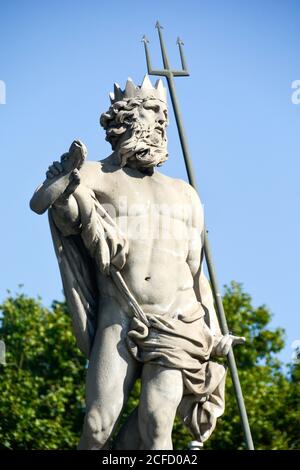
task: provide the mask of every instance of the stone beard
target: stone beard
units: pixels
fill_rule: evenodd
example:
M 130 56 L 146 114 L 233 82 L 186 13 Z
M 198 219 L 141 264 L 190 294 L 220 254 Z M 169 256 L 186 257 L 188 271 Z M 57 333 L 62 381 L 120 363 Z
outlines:
M 103 113 L 100 118 L 100 123 L 106 132 L 106 139 L 111 145 L 113 150 L 117 152 L 119 159 L 119 163 L 121 167 L 128 166 L 140 169 L 152 169 L 156 166 L 160 166 L 168 159 L 167 146 L 167 140 L 165 128 L 167 124 L 166 122 L 162 123 L 156 122 L 152 123 L 146 122 L 142 122 L 139 118 L 139 111 L 142 108 L 156 110 L 161 105 L 166 106 L 165 104 L 153 97 L 143 99 L 137 98 L 119 101 L 113 104 L 106 113 Z

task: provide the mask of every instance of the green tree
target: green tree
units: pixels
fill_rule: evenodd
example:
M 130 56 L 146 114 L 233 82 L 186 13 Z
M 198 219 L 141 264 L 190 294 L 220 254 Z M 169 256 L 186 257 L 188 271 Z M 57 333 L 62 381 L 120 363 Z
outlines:
M 300 361 L 290 366 L 289 380 L 290 386 L 287 393 L 286 400 L 284 408 L 284 414 L 281 426 L 289 436 L 288 441 L 290 450 L 300 449 L 300 431 L 299 433 L 300 425 Z
M 38 301 L 20 294 L 7 298 L 1 307 L 2 313 L 0 321 L 0 338 L 6 342 L 6 366 L 0 366 L 0 448 L 17 449 L 68 449 L 76 447 L 82 424 L 83 414 L 84 381 L 86 361 L 76 346 L 65 304 L 54 301 L 51 309 L 44 308 Z

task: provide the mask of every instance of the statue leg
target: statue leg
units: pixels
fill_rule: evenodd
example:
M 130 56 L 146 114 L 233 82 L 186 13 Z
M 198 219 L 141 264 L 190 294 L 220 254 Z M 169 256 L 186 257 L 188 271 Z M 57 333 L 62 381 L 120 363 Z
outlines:
M 82 436 L 78 448 L 83 449 L 103 449 L 107 444 L 112 434 L 135 381 L 140 372 L 140 365 L 131 355 L 126 346 L 126 338 L 129 325 L 128 315 L 122 311 L 119 304 L 111 298 L 101 305 L 99 315 L 98 324 L 88 368 L 86 384 L 86 412 Z
M 181 370 L 175 369 L 171 369 L 155 364 L 148 363 L 144 364 L 142 376 L 142 386 L 139 410 L 139 427 L 141 439 L 141 448 L 149 450 L 170 450 L 173 448 L 171 435 L 177 408 L 182 398 L 183 392 L 183 382 Z
M 136 450 L 140 449 L 141 445 L 141 440 L 138 423 L 138 407 L 136 407 L 128 417 L 115 438 L 113 446 L 113 450 Z

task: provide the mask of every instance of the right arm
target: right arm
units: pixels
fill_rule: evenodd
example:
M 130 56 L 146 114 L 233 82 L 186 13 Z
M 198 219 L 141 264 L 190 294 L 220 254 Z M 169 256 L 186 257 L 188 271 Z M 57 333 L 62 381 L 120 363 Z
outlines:
M 46 179 L 43 184 L 37 188 L 30 202 L 30 206 L 33 211 L 39 214 L 42 214 L 60 198 L 66 199 L 75 189 L 79 182 L 75 185 L 78 175 L 76 172 L 82 165 L 87 154 L 87 150 L 84 144 L 78 140 L 77 140 L 72 143 L 68 152 L 62 155 L 60 162 L 54 162 L 49 168 L 46 174 Z M 61 203 L 66 202 L 64 199 Z M 74 203 L 70 203 L 73 207 Z
M 69 182 L 63 192 L 49 208 L 50 210 L 55 224 L 64 236 L 79 234 L 80 228 L 80 216 L 78 204 L 73 194 L 80 183 L 80 175 L 78 170 L 73 170 L 71 174 L 67 177 Z M 50 197 L 49 193 L 55 184 L 59 184 L 61 188 L 63 188 L 62 184 L 59 180 L 64 178 L 64 170 L 62 166 L 59 162 L 54 162 L 49 168 L 46 174 L 46 181 L 48 189 L 48 194 L 38 189 L 34 194 L 30 202 L 30 207 L 39 214 L 45 211 L 40 209 L 46 205 L 45 201 Z M 57 187 L 53 190 L 57 191 Z M 44 182 L 43 186 L 46 186 Z
M 203 210 L 198 196 L 195 190 L 191 190 L 191 204 L 193 209 L 193 213 L 191 237 L 191 248 L 189 255 L 190 266 L 194 277 L 194 290 L 197 298 L 203 307 L 206 313 L 205 318 L 206 323 L 209 327 L 214 337 L 214 344 L 212 352 L 212 356 L 226 356 L 233 345 L 245 343 L 245 337 L 239 337 L 229 334 L 222 334 L 215 309 L 213 296 L 210 284 L 203 271 L 204 245 L 204 229 L 205 231 Z

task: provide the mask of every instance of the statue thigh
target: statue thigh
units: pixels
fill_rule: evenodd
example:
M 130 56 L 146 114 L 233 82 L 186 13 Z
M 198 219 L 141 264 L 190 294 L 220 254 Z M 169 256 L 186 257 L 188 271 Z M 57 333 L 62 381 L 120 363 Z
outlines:
M 142 387 L 139 406 L 135 408 L 122 427 L 114 443 L 113 449 L 118 450 L 135 450 L 139 449 L 154 450 L 170 450 L 173 448 L 172 443 L 172 430 L 177 409 L 183 395 L 183 385 L 182 372 L 177 369 L 171 369 L 152 363 L 148 363 L 143 366 L 142 379 Z
M 116 300 L 109 298 L 102 302 L 100 308 L 96 334 L 88 367 L 86 383 L 86 414 L 79 449 L 100 449 L 105 447 L 113 432 L 116 424 L 136 379 L 140 373 L 141 365 L 132 356 L 126 347 L 126 338 L 129 327 L 130 319 L 127 313 L 123 311 Z
M 140 401 L 138 409 L 138 417 L 141 445 L 142 449 L 154 450 L 158 449 L 169 450 L 173 449 L 172 442 L 172 430 L 177 409 L 183 395 L 184 387 L 181 369 L 173 369 L 152 363 L 144 364 L 142 375 L 142 385 Z

